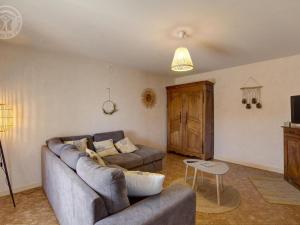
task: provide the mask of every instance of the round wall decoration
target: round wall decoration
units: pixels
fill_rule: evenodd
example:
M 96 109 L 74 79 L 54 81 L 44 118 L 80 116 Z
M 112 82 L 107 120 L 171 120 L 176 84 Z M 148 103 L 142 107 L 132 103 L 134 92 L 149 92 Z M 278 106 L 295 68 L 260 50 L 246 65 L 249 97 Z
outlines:
M 102 106 L 103 113 L 107 115 L 111 115 L 117 111 L 116 106 L 117 105 L 113 102 L 109 100 L 108 100 L 104 102 Z
M 142 101 L 144 105 L 148 108 L 152 108 L 156 103 L 156 95 L 152 88 L 148 88 L 144 90 L 142 94 Z
M 110 88 L 106 89 L 108 90 L 108 93 L 109 99 L 104 102 L 102 106 L 103 113 L 107 115 L 111 115 L 116 112 L 117 112 L 117 107 L 115 102 L 114 104 L 114 102 L 110 100 Z

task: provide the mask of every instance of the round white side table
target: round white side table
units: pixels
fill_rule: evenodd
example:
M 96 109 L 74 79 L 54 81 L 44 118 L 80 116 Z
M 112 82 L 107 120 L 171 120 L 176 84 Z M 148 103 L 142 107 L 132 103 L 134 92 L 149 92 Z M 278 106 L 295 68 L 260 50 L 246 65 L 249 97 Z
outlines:
M 192 187 L 194 190 L 195 186 L 197 177 L 197 171 L 199 170 L 201 173 L 201 183 L 203 183 L 203 172 L 215 175 L 216 176 L 217 196 L 218 205 L 222 204 L 221 203 L 220 198 L 221 193 L 220 192 L 224 190 L 223 181 L 223 175 L 227 173 L 229 169 L 228 165 L 226 163 L 213 161 L 207 161 L 196 159 L 186 159 L 182 161 L 186 164 L 185 179 L 185 183 L 187 180 L 188 168 L 193 166 L 194 170 L 194 174 Z

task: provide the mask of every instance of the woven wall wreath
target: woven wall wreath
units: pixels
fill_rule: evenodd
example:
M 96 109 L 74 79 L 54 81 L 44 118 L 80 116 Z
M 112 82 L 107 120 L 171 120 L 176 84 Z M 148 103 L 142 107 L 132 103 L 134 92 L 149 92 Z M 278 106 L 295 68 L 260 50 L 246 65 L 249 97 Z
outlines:
M 102 106 L 103 113 L 107 115 L 111 115 L 117 111 L 116 104 L 113 102 L 109 100 L 108 100 L 104 102 Z
M 148 108 L 152 108 L 156 103 L 156 95 L 152 88 L 148 88 L 144 90 L 142 94 L 142 101 L 144 105 Z
M 107 115 L 111 115 L 116 112 L 118 111 L 117 108 L 116 102 L 115 104 L 114 102 L 110 100 L 110 88 L 107 88 L 108 92 L 109 99 L 104 102 L 102 106 L 103 113 Z

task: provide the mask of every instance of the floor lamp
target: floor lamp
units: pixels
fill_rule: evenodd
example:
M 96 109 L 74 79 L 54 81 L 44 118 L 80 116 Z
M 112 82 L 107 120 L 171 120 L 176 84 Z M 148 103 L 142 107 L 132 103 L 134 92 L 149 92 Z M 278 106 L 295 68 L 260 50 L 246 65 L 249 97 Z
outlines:
M 12 108 L 5 104 L 0 104 L 0 133 L 5 132 L 10 128 L 12 127 L 13 123 L 13 121 Z M 10 194 L 14 207 L 16 207 L 16 206 L 13 193 L 12 191 L 12 187 L 11 185 L 7 167 L 4 153 L 1 142 L 1 139 L 0 141 L 0 167 L 4 172 L 6 177 L 7 185 L 8 185 Z

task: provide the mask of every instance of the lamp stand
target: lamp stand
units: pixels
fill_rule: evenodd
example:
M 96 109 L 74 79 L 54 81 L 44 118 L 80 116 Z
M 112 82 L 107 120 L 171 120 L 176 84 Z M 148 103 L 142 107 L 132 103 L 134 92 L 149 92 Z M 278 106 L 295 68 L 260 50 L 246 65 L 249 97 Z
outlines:
M 8 172 L 7 168 L 4 154 L 1 142 L 1 139 L 0 142 L 0 164 L 1 170 L 2 168 L 6 176 L 7 186 L 8 184 L 10 194 L 13 204 L 14 207 L 16 207 L 15 200 L 14 201 L 14 196 L 13 194 L 11 185 Z

